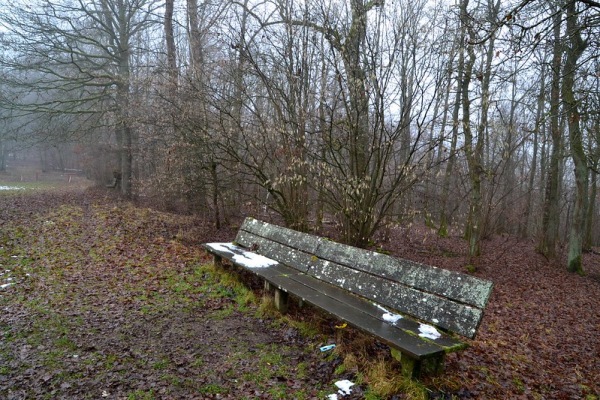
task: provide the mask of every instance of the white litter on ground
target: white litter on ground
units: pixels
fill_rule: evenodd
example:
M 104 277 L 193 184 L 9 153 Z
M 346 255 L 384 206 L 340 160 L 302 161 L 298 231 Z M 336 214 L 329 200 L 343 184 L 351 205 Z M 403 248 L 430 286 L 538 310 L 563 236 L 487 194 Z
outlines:
M 430 325 L 424 324 L 420 324 L 419 329 L 420 333 L 419 336 L 422 337 L 434 340 L 439 338 L 442 336 L 441 335 L 436 328 Z
M 355 385 L 354 383 L 348 380 L 343 380 L 335 382 L 335 386 L 341 389 L 337 392 L 342 395 L 342 396 L 351 394 L 351 387 Z

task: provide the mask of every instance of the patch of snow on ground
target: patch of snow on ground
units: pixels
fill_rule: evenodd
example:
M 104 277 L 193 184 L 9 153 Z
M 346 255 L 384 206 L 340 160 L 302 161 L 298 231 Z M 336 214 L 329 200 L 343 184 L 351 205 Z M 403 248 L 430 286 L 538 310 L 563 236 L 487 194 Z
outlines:
M 5 289 L 10 286 L 16 284 L 13 282 L 13 278 L 9 276 L 7 276 L 3 278 L 5 282 L 6 283 L 0 284 L 0 289 Z M 0 271 L 0 277 L 5 276 L 3 275 L 8 275 L 11 271 L 7 269 L 8 270 Z
M 430 339 L 434 340 L 440 338 L 441 334 L 438 332 L 436 328 L 430 325 L 424 324 L 420 324 L 419 329 L 420 333 L 419 336 Z
M 8 186 L 0 186 L 0 191 L 3 190 L 22 190 L 26 189 L 24 187 Z

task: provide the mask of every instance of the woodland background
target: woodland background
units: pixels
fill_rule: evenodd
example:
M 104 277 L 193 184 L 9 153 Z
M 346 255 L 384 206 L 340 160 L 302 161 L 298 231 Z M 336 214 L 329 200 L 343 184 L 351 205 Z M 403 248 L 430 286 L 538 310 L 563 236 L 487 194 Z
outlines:
M 0 15 L 0 170 L 29 157 L 38 157 L 46 170 L 79 171 L 104 184 L 119 175 L 121 193 L 128 198 L 150 199 L 166 208 L 210 217 L 217 228 L 242 213 L 258 216 L 277 214 L 287 227 L 320 232 L 329 223 L 337 224 L 342 241 L 363 247 L 388 239 L 392 226 L 424 222 L 444 238 L 452 228 L 461 231 L 468 243 L 468 266 L 478 268 L 482 239 L 503 233 L 534 239 L 538 252 L 573 272 L 584 273 L 583 252 L 598 246 L 598 168 L 600 157 L 600 64 L 598 60 L 600 4 L 593 0 L 495 0 L 440 2 L 397 0 L 298 1 L 286 0 L 239 1 L 195 0 L 36 0 L 2 4 Z

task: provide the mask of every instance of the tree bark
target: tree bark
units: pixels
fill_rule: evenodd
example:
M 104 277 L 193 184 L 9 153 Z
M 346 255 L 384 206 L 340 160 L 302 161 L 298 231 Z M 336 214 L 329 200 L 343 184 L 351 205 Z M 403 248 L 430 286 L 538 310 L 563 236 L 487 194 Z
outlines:
M 545 86 L 545 79 L 546 69 L 544 65 L 541 70 L 540 83 L 540 89 L 538 97 L 535 121 L 535 125 L 533 135 L 533 143 L 531 167 L 529 173 L 529 179 L 525 211 L 520 227 L 520 236 L 524 238 L 528 236 L 528 232 L 531 231 L 530 222 L 534 187 L 538 161 L 538 155 L 540 131 L 542 128 L 542 114 L 544 107 L 544 101 L 546 89 Z
M 167 64 L 169 80 L 169 86 L 171 93 L 176 94 L 178 83 L 177 55 L 174 35 L 173 22 L 174 4 L 174 0 L 166 0 L 165 7 L 164 25 L 165 33 L 165 41 L 167 52 Z
M 562 95 L 565 108 L 569 134 L 569 141 L 571 154 L 575 167 L 576 193 L 572 219 L 569 236 L 569 245 L 567 263 L 567 270 L 583 275 L 583 264 L 582 257 L 583 237 L 585 226 L 585 217 L 586 203 L 588 199 L 588 169 L 587 160 L 583 144 L 582 132 L 580 124 L 580 114 L 577 100 L 574 93 L 575 77 L 578 67 L 577 63 L 588 44 L 581 37 L 577 11 L 575 2 L 571 1 L 566 6 L 566 32 L 570 44 L 566 49 L 566 56 L 562 87 Z
M 552 140 L 552 145 L 550 151 L 549 169 L 547 173 L 547 179 L 545 187 L 545 194 L 542 217 L 542 228 L 538 250 L 541 254 L 550 259 L 556 258 L 556 243 L 558 239 L 559 220 L 560 176 L 560 158 L 563 139 L 562 132 L 559 121 L 560 99 L 560 88 L 562 64 L 562 56 L 561 35 L 562 13 L 556 8 L 553 23 L 553 36 L 554 42 L 551 68 L 552 76 L 550 95 L 550 132 Z
M 438 235 L 445 238 L 448 234 L 449 217 L 448 214 L 448 204 L 450 189 L 450 181 L 453 175 L 456 161 L 456 153 L 460 121 L 459 118 L 461 106 L 464 70 L 465 66 L 464 44 L 466 36 L 466 26 L 461 19 L 460 26 L 460 34 L 458 38 L 458 47 L 457 76 L 456 80 L 458 85 L 455 95 L 452 117 L 452 132 L 450 148 L 444 174 L 442 190 L 442 197 L 440 209 L 440 225 L 438 231 Z

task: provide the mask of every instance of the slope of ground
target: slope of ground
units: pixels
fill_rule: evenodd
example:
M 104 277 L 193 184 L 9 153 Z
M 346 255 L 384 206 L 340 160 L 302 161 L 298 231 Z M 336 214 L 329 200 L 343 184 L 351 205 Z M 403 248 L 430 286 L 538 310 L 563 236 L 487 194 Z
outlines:
M 333 381 L 344 378 L 360 379 L 362 374 L 340 368 L 340 353 L 321 354 L 318 347 L 331 341 L 343 341 L 355 335 L 351 330 L 337 331 L 334 321 L 321 320 L 321 334 L 305 336 L 301 319 L 310 317 L 310 310 L 297 314 L 296 324 L 260 315 L 254 293 L 230 276 L 206 266 L 207 258 L 198 243 L 233 239 L 234 227 L 215 232 L 209 224 L 190 217 L 163 213 L 124 202 L 103 189 L 36 191 L 0 194 L 0 269 L 4 271 L 0 279 L 0 398 L 13 399 L 203 399 L 218 398 L 243 399 L 322 399 L 334 392 Z M 598 399 L 600 389 L 600 255 L 586 254 L 587 277 L 572 275 L 535 253 L 533 242 L 498 236 L 486 242 L 476 275 L 495 281 L 494 291 L 478 335 L 468 350 L 448 356 L 446 374 L 425 381 L 432 398 L 522 399 Z M 413 227 L 408 230 L 396 229 L 383 248 L 395 255 L 454 270 L 465 270 L 464 242 L 458 237 L 441 239 L 425 228 Z M 383 357 L 386 348 L 370 341 L 363 352 L 375 358 Z M 372 398 L 365 385 L 359 385 L 351 398 Z M 243 281 L 258 287 L 248 276 Z M 406 398 L 406 394 L 399 393 L 391 398 Z

